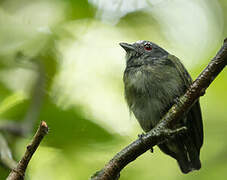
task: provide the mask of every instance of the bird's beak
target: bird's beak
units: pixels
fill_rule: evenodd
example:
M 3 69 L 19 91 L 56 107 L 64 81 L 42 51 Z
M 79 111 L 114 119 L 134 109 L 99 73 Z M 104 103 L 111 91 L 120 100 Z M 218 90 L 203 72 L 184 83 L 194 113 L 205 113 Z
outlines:
M 130 44 L 126 43 L 119 43 L 120 46 L 127 52 L 132 51 L 130 50 L 135 50 L 134 46 Z

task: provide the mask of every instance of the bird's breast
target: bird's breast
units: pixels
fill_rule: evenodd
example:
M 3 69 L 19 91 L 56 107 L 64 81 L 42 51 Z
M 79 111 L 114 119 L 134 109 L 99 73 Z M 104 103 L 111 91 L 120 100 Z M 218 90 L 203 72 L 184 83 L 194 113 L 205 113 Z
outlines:
M 154 73 L 157 71 L 151 66 L 141 66 L 136 68 L 126 68 L 124 75 L 125 93 L 126 100 L 129 106 L 130 110 L 132 110 L 135 116 L 139 122 L 142 127 L 145 131 L 150 130 L 151 126 L 153 126 L 158 123 L 158 122 L 165 112 L 167 107 L 171 105 L 174 99 L 180 94 L 181 89 L 181 85 L 179 80 L 177 76 L 172 74 L 167 71 L 164 71 L 160 73 Z

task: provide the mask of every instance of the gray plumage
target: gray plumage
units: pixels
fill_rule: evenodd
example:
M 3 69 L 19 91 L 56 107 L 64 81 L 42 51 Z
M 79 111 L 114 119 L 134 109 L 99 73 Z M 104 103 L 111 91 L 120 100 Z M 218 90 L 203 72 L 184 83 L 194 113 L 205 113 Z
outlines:
M 174 103 L 177 98 L 185 93 L 192 81 L 190 76 L 179 59 L 169 53 L 154 43 L 147 41 L 139 41 L 133 44 L 121 43 L 120 44 L 126 51 L 126 63 L 127 65 L 124 74 L 125 96 L 129 108 L 134 114 L 140 125 L 145 132 L 147 132 L 155 126 Z M 199 102 L 196 102 L 185 116 L 181 118 L 178 124 L 174 124 L 171 128 L 175 129 L 179 127 L 186 126 L 188 130 L 186 134 L 182 135 L 177 135 L 169 141 L 159 145 L 159 148 L 165 153 L 176 159 L 183 173 L 187 173 L 193 170 L 200 169 L 201 165 L 199 157 L 201 147 L 203 143 L 203 131 L 202 120 Z

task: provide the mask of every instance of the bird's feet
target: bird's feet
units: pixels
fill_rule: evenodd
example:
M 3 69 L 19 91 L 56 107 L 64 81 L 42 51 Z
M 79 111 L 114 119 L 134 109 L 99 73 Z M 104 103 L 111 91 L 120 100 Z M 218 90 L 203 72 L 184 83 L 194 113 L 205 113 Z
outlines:
M 180 101 L 179 97 L 177 97 L 173 100 L 174 102 L 174 104 L 176 104 L 180 103 Z
M 142 133 L 140 134 L 138 134 L 138 138 L 140 139 L 146 134 Z

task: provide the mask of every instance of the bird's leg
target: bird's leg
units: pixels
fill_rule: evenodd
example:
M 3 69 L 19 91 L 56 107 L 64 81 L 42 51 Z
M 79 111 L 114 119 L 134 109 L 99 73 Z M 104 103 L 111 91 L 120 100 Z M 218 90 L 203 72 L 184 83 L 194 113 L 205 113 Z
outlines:
M 146 134 L 142 133 L 140 134 L 138 134 L 138 138 L 142 140 L 142 137 Z
M 179 98 L 180 97 L 175 97 L 177 98 L 174 98 L 173 102 L 175 103 L 173 104 L 177 104 L 181 103 L 181 102 Z

